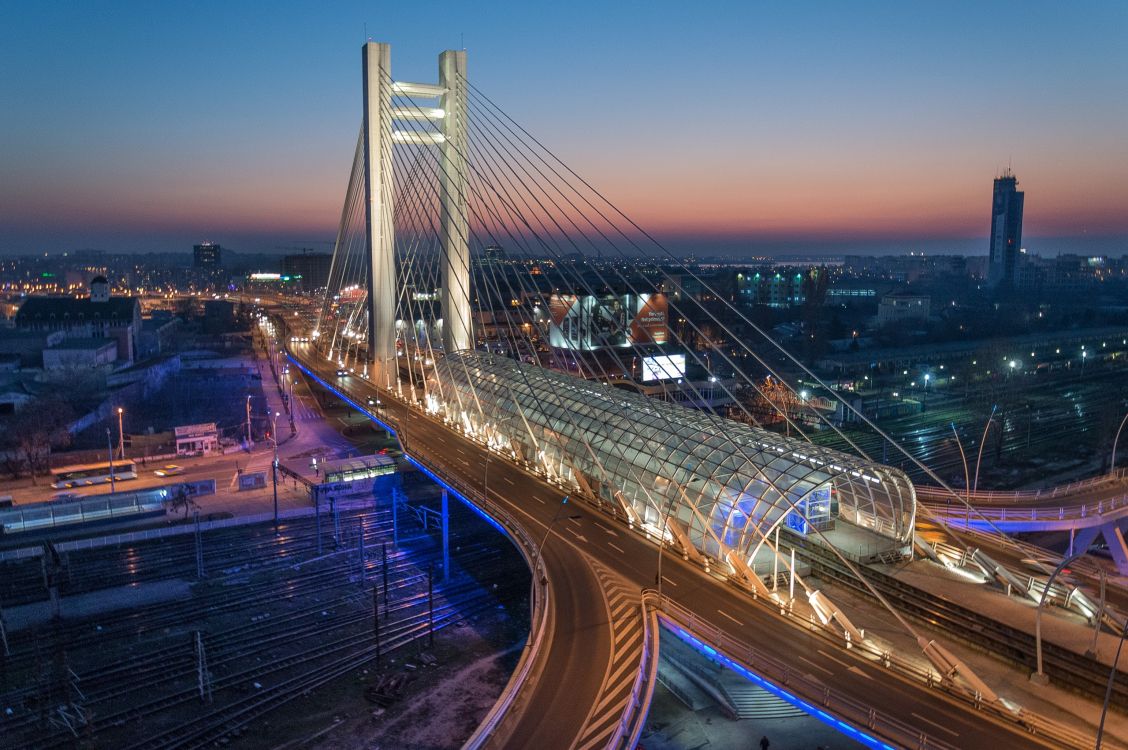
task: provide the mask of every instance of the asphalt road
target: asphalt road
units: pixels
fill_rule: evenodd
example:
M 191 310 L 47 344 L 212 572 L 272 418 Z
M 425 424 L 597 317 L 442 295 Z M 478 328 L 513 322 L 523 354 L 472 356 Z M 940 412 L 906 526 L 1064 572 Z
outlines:
M 557 614 L 557 629 L 552 640 L 552 653 L 544 675 L 527 701 L 526 718 L 517 737 L 523 746 L 568 746 L 562 739 L 574 735 L 590 705 L 582 700 L 604 671 L 598 658 L 608 646 L 598 639 L 611 631 L 593 626 L 600 615 L 598 587 L 581 553 L 599 560 L 643 588 L 654 587 L 657 567 L 657 547 L 620 524 L 580 505 L 568 504 L 566 513 L 559 512 L 562 491 L 510 463 L 491 457 L 479 445 L 413 412 L 384 392 L 385 416 L 406 427 L 409 444 L 426 444 L 430 452 L 441 455 L 446 465 L 463 482 L 487 491 L 490 497 L 504 506 L 537 537 L 549 532 L 546 557 Z M 951 700 L 939 692 L 890 673 L 781 617 L 778 613 L 669 554 L 663 564 L 663 592 L 728 635 L 775 656 L 789 659 L 797 671 L 805 672 L 824 683 L 906 723 L 917 725 L 922 733 L 961 748 L 1031 748 L 1051 746 Z M 370 384 L 356 377 L 336 378 L 333 368 L 318 362 L 304 344 L 293 347 L 306 365 L 361 402 L 376 391 Z

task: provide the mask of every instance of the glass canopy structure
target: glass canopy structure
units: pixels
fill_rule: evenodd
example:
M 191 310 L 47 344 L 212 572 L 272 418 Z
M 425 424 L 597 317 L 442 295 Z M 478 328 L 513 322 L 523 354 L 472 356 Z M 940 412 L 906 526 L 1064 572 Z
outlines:
M 696 548 L 719 558 L 731 551 L 746 555 L 780 525 L 804 536 L 839 519 L 888 539 L 891 548 L 910 542 L 917 504 L 912 484 L 904 472 L 727 419 L 487 353 L 462 350 L 438 360 L 428 396 L 430 407 L 497 448 L 512 450 L 519 458 L 543 466 L 550 474 L 619 505 L 640 523 L 664 529 L 672 518 Z

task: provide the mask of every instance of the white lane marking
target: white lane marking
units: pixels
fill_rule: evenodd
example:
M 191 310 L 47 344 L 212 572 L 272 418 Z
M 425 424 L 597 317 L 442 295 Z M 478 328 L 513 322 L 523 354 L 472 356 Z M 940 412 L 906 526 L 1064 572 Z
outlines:
M 814 668 L 833 676 L 834 674 L 832 671 L 800 655 L 797 658 L 806 663 Z
M 515 486 L 515 482 L 511 479 L 509 477 L 503 476 L 502 479 L 512 486 Z
M 625 554 L 625 550 L 624 550 L 613 543 L 612 542 L 608 542 L 608 546 L 613 548 L 619 551 L 620 553 Z
M 662 576 L 662 580 L 666 583 L 668 584 L 676 587 L 678 584 L 674 581 L 665 576 Z
M 816 652 L 824 657 L 848 669 L 854 665 L 847 662 L 841 660 L 831 655 L 820 649 Z
M 872 680 L 873 678 L 863 670 L 856 666 L 850 666 L 847 671 L 848 671 L 868 679 Z
M 572 522 L 578 526 L 582 525 L 580 521 L 574 518 L 571 517 L 570 516 L 568 520 Z
M 718 608 L 717 612 L 726 618 L 733 622 L 739 626 L 743 626 L 743 623 L 732 616 L 723 611 Z
M 535 495 L 531 495 L 532 498 L 542 504 L 546 504 L 544 500 Z
M 933 726 L 940 730 L 948 733 L 955 737 L 959 737 L 959 734 L 949 728 L 928 719 L 912 711 L 911 715 L 924 722 Z
M 604 526 L 602 524 L 596 523 L 595 525 L 606 533 L 617 538 L 619 534 L 611 529 Z
M 586 544 L 588 540 L 582 535 L 571 529 L 568 529 L 569 533 L 571 533 L 577 540 L 582 542 Z

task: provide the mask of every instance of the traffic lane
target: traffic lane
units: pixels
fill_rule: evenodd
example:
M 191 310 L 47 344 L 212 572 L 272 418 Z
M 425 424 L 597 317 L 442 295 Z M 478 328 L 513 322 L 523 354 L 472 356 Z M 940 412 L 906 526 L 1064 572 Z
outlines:
M 1042 748 L 1048 746 L 1006 724 L 995 722 L 932 689 L 884 671 L 838 647 L 682 561 L 679 555 L 666 554 L 663 567 L 665 593 L 734 639 L 746 642 L 765 653 L 790 658 L 813 669 L 807 673 L 864 704 L 875 706 L 927 734 L 959 746 L 988 747 L 1005 737 L 1009 748 Z M 561 520 L 561 490 L 503 459 L 489 458 L 490 496 L 542 529 Z M 589 539 L 582 547 L 587 553 L 615 569 L 641 588 L 653 587 L 658 548 L 622 526 L 624 533 L 595 544 Z M 453 468 L 467 484 L 482 489 L 485 472 L 469 471 L 470 466 L 485 467 L 488 454 L 481 446 L 433 421 L 405 411 L 392 400 L 401 424 L 409 424 L 409 440 L 432 440 L 462 458 Z M 597 522 L 615 532 L 614 521 L 577 504 L 568 507 L 567 514 L 587 523 Z M 571 546 L 580 544 L 554 529 L 552 536 Z
M 876 707 L 938 739 L 965 747 L 989 746 L 1006 733 L 1009 747 L 1046 747 L 1009 726 L 996 723 L 929 688 L 904 679 L 846 651 L 824 638 L 787 620 L 771 609 L 720 583 L 682 560 L 680 555 L 667 553 L 663 563 L 663 585 L 666 594 L 736 640 L 746 642 L 765 654 L 778 655 L 792 654 L 796 671 L 804 673 L 865 704 Z M 550 537 L 571 544 L 581 544 L 586 552 L 642 587 L 653 587 L 657 564 L 657 547 L 610 519 L 576 504 L 558 516 L 560 505 L 544 503 L 542 495 L 558 490 L 504 461 L 492 460 L 494 476 L 513 481 L 491 484 L 491 497 L 506 504 L 518 514 L 543 525 L 557 520 Z M 464 440 L 462 450 L 484 461 L 477 444 Z M 446 444 L 453 445 L 461 438 L 447 431 Z M 569 539 L 573 525 L 580 529 L 575 541 Z M 432 429 L 443 429 L 432 425 L 418 434 L 424 438 Z M 475 482 L 477 475 L 464 477 Z
M 548 542 L 543 554 L 550 582 L 554 611 L 552 637 L 545 645 L 548 656 L 532 693 L 523 702 L 531 709 L 523 711 L 508 741 L 515 746 L 548 748 L 572 746 L 582 730 L 589 711 L 600 693 L 603 677 L 611 655 L 611 632 L 600 586 L 589 566 L 571 545 Z

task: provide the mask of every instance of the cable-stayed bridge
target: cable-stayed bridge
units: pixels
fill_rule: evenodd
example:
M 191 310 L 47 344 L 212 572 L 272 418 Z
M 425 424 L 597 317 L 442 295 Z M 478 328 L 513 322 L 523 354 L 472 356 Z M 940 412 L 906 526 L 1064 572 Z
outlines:
M 816 377 L 743 314 L 730 298 L 665 249 L 469 82 L 465 50 L 440 54 L 438 84 L 395 81 L 388 44 L 363 46 L 364 106 L 327 289 L 310 343 L 292 347 L 291 355 L 302 368 L 394 430 L 417 464 L 494 518 L 523 551 L 537 581 L 532 636 L 513 683 L 472 744 L 572 747 L 631 746 L 637 739 L 654 682 L 656 612 L 706 649 L 719 649 L 765 678 L 789 699 L 843 721 L 852 734 L 870 746 L 974 747 L 1004 738 L 1009 747 L 1043 746 L 1043 735 L 1072 743 L 1069 732 L 1008 703 L 940 643 L 920 635 L 864 568 L 922 552 L 942 562 L 937 545 L 915 536 L 918 514 L 927 514 L 955 547 L 968 547 L 935 503 L 924 505 L 906 475 L 865 455 L 815 447 L 763 376 L 788 384 L 774 362 Z M 834 565 L 855 579 L 918 644 L 920 652 L 900 657 L 854 622 L 808 575 L 815 564 Z M 790 429 L 787 437 L 763 427 L 748 405 L 750 394 L 772 405 Z M 941 487 L 930 492 L 963 510 L 967 526 L 984 515 L 906 452 Z

